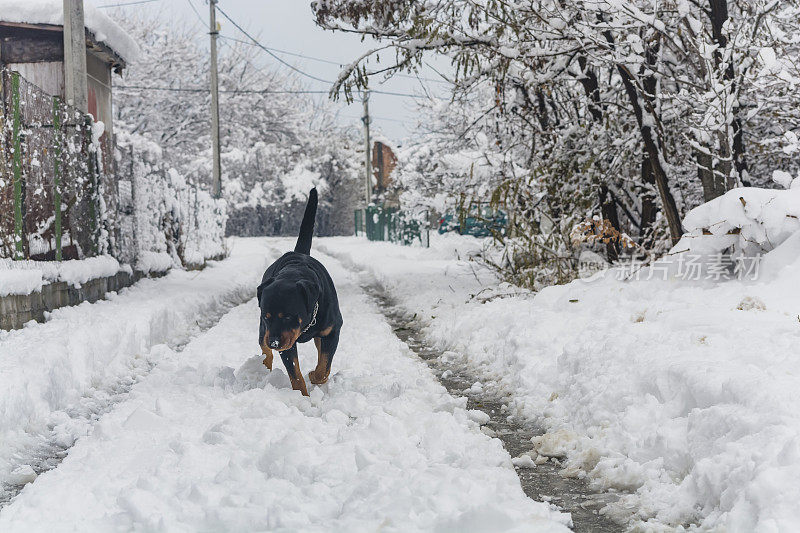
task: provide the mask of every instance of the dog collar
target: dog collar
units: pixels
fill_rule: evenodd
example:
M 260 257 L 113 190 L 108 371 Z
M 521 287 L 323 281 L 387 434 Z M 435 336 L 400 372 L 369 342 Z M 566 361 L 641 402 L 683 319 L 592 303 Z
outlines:
M 319 304 L 316 301 L 313 312 L 312 317 L 308 325 L 303 329 L 301 334 L 303 334 L 307 332 L 310 328 L 316 324 L 316 319 L 318 311 Z

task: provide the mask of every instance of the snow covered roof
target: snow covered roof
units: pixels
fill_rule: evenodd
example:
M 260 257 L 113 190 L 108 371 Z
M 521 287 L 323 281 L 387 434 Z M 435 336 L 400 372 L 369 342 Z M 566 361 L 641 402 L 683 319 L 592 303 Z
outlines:
M 139 52 L 138 44 L 124 30 L 93 4 L 86 2 L 84 8 L 85 27 L 93 34 L 96 41 L 104 44 L 110 48 L 126 62 L 136 59 Z M 63 26 L 63 0 L 0 0 L 0 22 L 54 25 Z

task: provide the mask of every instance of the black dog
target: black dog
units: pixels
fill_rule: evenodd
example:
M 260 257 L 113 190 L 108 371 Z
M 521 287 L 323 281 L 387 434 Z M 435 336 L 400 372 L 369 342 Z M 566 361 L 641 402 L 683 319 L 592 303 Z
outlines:
M 336 351 L 343 322 L 333 281 L 322 264 L 310 256 L 311 245 L 318 200 L 317 192 L 315 187 L 310 192 L 295 250 L 287 253 L 272 264 L 266 271 L 257 292 L 261 315 L 259 334 L 259 343 L 265 356 L 264 364 L 272 371 L 273 349 L 278 351 L 285 366 L 294 390 L 300 390 L 302 394 L 308 396 L 306 385 L 299 366 L 296 342 L 307 342 L 313 338 L 318 351 L 318 362 L 315 370 L 308 374 L 312 384 L 323 384 L 328 380 L 332 360 Z

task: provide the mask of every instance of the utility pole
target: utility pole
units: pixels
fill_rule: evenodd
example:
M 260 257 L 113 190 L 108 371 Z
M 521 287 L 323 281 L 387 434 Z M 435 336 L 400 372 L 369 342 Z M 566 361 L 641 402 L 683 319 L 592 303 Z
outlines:
M 216 5 L 218 0 L 209 0 L 210 12 L 210 39 L 211 61 L 210 71 L 211 87 L 212 143 L 212 152 L 213 184 L 212 189 L 214 198 L 221 198 L 221 175 L 220 152 L 219 123 L 218 79 L 217 60 L 217 39 L 219 32 L 219 27 L 216 21 Z
M 83 0 L 63 0 L 63 32 L 64 54 L 65 99 L 68 104 L 75 107 L 84 113 L 88 112 L 87 70 L 86 61 L 86 37 L 85 33 Z
M 369 91 L 365 91 L 363 99 L 363 110 L 364 114 L 362 118 L 365 130 L 365 168 L 366 172 L 365 181 L 365 195 L 366 207 L 371 203 L 371 191 L 372 193 L 371 178 L 372 171 L 371 158 L 370 117 L 369 112 Z

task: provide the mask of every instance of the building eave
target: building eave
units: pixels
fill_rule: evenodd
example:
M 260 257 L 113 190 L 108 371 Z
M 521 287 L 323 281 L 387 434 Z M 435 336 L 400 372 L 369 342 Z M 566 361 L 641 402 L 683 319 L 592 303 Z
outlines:
M 87 49 L 100 57 L 105 62 L 110 65 L 115 73 L 121 74 L 124 69 L 127 65 L 124 59 L 114 50 L 103 42 L 99 42 L 93 33 L 87 29 L 86 32 L 86 45 Z M 44 31 L 63 33 L 63 26 L 59 25 L 30 23 L 12 22 L 4 21 L 0 20 L 0 27 L 4 27 Z

